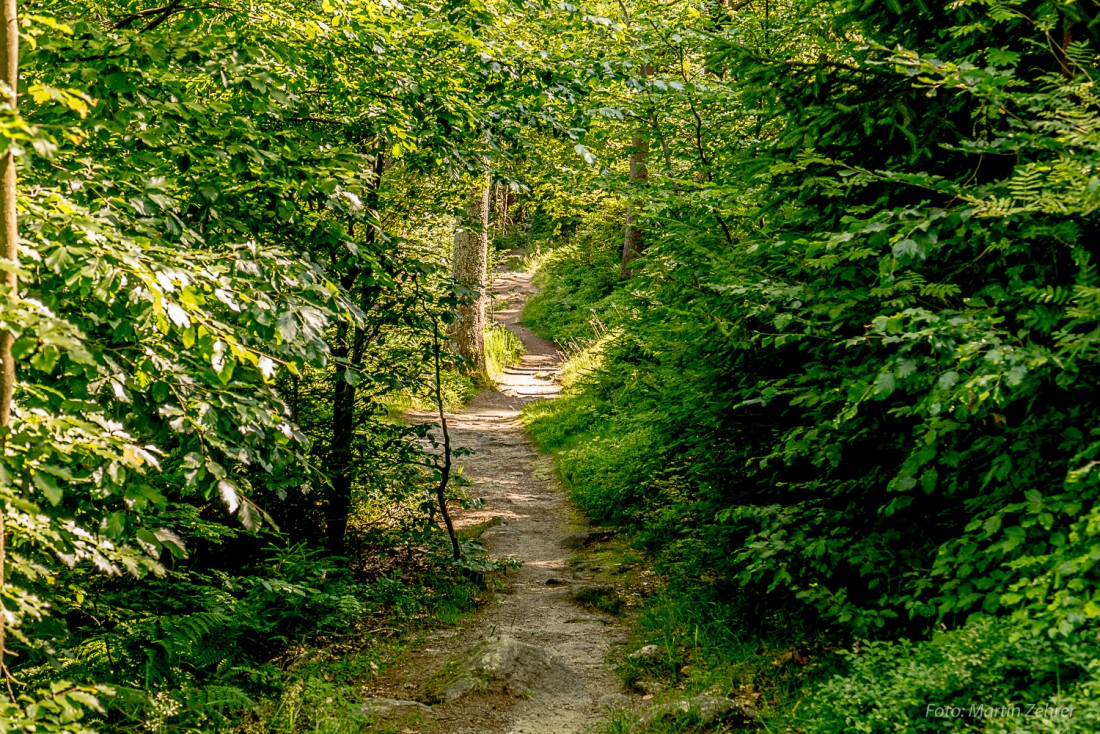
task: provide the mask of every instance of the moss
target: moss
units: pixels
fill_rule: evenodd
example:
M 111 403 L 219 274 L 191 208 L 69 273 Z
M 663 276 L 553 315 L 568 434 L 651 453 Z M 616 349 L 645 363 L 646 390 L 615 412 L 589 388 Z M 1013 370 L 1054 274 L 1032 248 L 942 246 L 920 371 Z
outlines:
M 458 529 L 457 534 L 461 540 L 477 540 L 489 529 L 503 524 L 503 520 L 499 517 L 495 516 L 486 521 Z
M 608 585 L 598 585 L 581 587 L 575 590 L 570 594 L 570 598 L 579 604 L 596 610 L 615 615 L 619 614 L 623 607 L 623 600 L 615 587 Z
M 475 690 L 482 690 L 487 686 L 484 682 L 473 677 L 464 668 L 459 659 L 452 659 L 439 670 L 426 680 L 421 687 L 419 697 L 422 702 L 432 705 L 446 702 L 448 689 L 455 684 L 464 679 L 470 679 L 472 686 Z

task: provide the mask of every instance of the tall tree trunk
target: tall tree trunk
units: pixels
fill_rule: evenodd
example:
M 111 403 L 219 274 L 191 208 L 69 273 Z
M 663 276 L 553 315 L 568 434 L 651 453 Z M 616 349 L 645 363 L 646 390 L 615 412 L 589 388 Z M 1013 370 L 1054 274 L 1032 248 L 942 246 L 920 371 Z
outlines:
M 336 339 L 332 352 L 337 367 L 333 392 L 332 433 L 327 467 L 331 484 L 331 493 L 324 507 L 327 547 L 335 553 L 343 553 L 351 506 L 354 481 L 353 453 L 356 418 L 356 386 L 344 377 L 339 365 L 344 364 L 352 368 L 361 364 L 368 339 L 367 334 L 361 329 L 345 322 L 338 325 Z M 379 202 L 378 193 L 385 164 L 384 154 L 380 151 L 375 159 L 372 187 L 367 203 L 369 210 L 376 210 Z M 360 273 L 358 266 L 352 266 L 342 279 L 341 284 L 348 293 L 361 293 L 362 289 L 358 282 Z M 368 224 L 362 247 L 368 251 L 376 240 L 376 229 Z M 360 305 L 366 309 L 370 306 L 360 297 Z
M 0 254 L 13 265 L 18 259 L 18 238 L 16 196 L 16 173 L 14 155 L 10 148 L 0 159 Z M 0 60 L 0 77 L 8 88 L 6 103 L 14 111 L 17 107 L 17 94 L 19 67 L 17 0 L 2 0 L 2 18 L 0 24 L 0 44 L 3 48 Z M 5 331 L 0 337 L 0 448 L 10 426 L 16 373 L 12 349 L 14 338 L 12 333 Z M 0 591 L 6 583 L 6 566 L 5 507 L 0 503 Z M 5 656 L 6 632 L 3 599 L 0 595 L 0 676 L 6 672 Z M 18 296 L 17 274 L 9 270 L 4 273 L 8 301 L 14 303 Z
M 488 296 L 487 292 L 488 270 L 488 232 L 490 208 L 490 182 L 488 178 L 472 192 L 466 218 L 455 231 L 454 241 L 453 278 L 478 292 L 477 297 L 459 306 L 456 320 L 451 324 L 450 336 L 457 354 L 466 360 L 476 373 L 484 373 L 486 369 L 484 338 L 487 319 Z
M 329 549 L 338 554 L 343 551 L 350 510 L 353 481 L 352 472 L 352 457 L 354 432 L 356 389 L 342 374 L 343 370 L 339 365 L 347 359 L 352 351 L 350 342 L 360 330 L 342 322 L 337 328 L 336 344 L 332 355 L 337 366 L 333 396 L 332 433 L 328 462 L 331 485 L 331 495 L 325 505 L 326 538 Z
M 635 198 L 627 201 L 624 228 L 624 240 L 621 261 L 621 277 L 626 278 L 632 274 L 631 262 L 644 250 L 644 242 L 642 232 L 634 223 L 641 205 Z M 647 160 L 649 153 L 649 130 L 641 127 L 632 135 L 629 174 L 629 178 L 632 188 L 644 183 L 648 178 Z M 645 63 L 641 69 L 642 77 L 653 76 L 654 66 Z

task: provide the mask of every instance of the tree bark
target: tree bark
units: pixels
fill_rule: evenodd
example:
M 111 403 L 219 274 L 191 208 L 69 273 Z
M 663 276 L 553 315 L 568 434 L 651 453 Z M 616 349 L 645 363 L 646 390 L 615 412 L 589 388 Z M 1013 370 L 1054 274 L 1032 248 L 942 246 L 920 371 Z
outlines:
M 326 538 L 329 549 L 336 553 L 343 553 L 350 511 L 353 484 L 352 461 L 355 415 L 356 388 L 341 374 L 342 369 L 338 366 L 333 395 L 332 434 L 328 463 L 331 485 L 331 494 L 325 506 Z M 359 336 L 360 330 L 342 322 L 337 329 L 337 343 L 333 353 L 334 360 L 338 365 L 352 354 L 350 342 Z
M 635 224 L 636 217 L 642 206 L 635 198 L 627 201 L 624 226 L 624 240 L 621 261 L 621 277 L 628 278 L 633 273 L 632 262 L 644 249 L 644 242 L 642 232 Z M 632 136 L 629 163 L 629 178 L 632 189 L 648 180 L 647 162 L 649 154 L 649 130 L 640 127 Z M 653 65 L 646 64 L 641 67 L 642 77 L 653 76 L 654 69 Z
M 488 233 L 490 206 L 490 182 L 487 178 L 471 195 L 466 218 L 456 230 L 454 238 L 453 279 L 478 292 L 477 297 L 458 305 L 456 319 L 450 326 L 450 336 L 456 353 L 465 360 L 472 371 L 483 374 L 486 370 L 484 340 L 487 318 L 488 295 L 486 286 L 488 279 Z
M 354 483 L 354 470 L 353 463 L 357 389 L 343 374 L 339 364 L 354 367 L 361 364 L 368 339 L 362 329 L 345 322 L 339 324 L 332 353 L 337 366 L 333 391 L 332 433 L 327 467 L 331 484 L 331 493 L 324 507 L 326 540 L 327 547 L 335 553 L 343 553 L 351 508 Z M 375 159 L 372 187 L 367 203 L 369 209 L 376 210 L 378 206 L 378 193 L 385 164 L 384 154 L 380 151 Z M 348 293 L 363 292 L 358 283 L 360 272 L 359 266 L 352 266 L 342 279 L 341 284 Z M 362 245 L 363 249 L 370 249 L 376 240 L 376 228 L 368 225 Z M 367 308 L 366 298 L 360 298 L 360 305 Z
M 0 254 L 13 265 L 18 261 L 18 236 L 16 198 L 16 172 L 13 152 L 9 149 L 0 159 Z M 6 103 L 13 111 L 17 109 L 17 93 L 19 70 L 19 40 L 17 14 L 17 0 L 3 0 L 0 22 L 0 44 L 2 51 L 0 58 L 0 78 L 7 87 Z M 0 336 L 0 447 L 2 447 L 11 423 L 13 398 L 16 375 L 12 350 L 14 335 L 6 330 Z M 5 507 L 0 502 L 0 592 L 6 583 Z M 6 638 L 5 617 L 2 595 L 0 595 L 0 675 L 6 674 L 5 651 Z M 8 271 L 3 274 L 9 302 L 14 304 L 18 296 L 18 280 L 15 272 Z

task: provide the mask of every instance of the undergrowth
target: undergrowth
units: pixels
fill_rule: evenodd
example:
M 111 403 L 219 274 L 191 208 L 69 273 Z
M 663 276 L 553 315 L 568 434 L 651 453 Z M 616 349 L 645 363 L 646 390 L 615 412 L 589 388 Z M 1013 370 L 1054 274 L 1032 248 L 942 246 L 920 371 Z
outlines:
M 550 244 L 557 241 L 552 233 L 536 227 L 531 230 L 543 233 L 547 240 L 537 243 L 530 263 L 535 269 L 534 283 L 539 287 L 539 292 L 529 299 L 523 311 L 522 320 L 525 325 L 571 352 L 580 351 L 604 333 L 608 324 L 621 322 L 626 312 L 626 300 L 616 287 L 619 277 L 617 251 L 607 245 L 617 235 L 615 222 L 605 215 L 591 215 L 579 222 L 576 234 L 552 248 Z
M 401 658 L 405 650 L 418 639 L 420 631 L 438 624 L 453 624 L 478 603 L 485 590 L 462 576 L 439 571 L 408 577 L 396 575 L 381 579 L 365 591 L 371 598 L 386 600 L 376 614 L 351 626 L 343 637 L 323 645 L 305 645 L 284 655 L 288 668 L 279 693 L 262 701 L 240 731 L 270 734 L 358 734 L 365 731 L 381 734 L 395 730 L 375 721 L 363 708 L 363 686 L 381 675 Z
M 750 731 L 813 734 L 960 731 L 1009 733 L 1097 731 L 1100 703 L 1100 634 L 1086 624 L 1071 639 L 1047 633 L 1040 621 L 992 615 L 947 620 L 933 632 L 928 624 L 898 622 L 872 634 L 856 625 L 812 616 L 794 594 L 790 578 L 767 585 L 738 582 L 742 568 L 731 560 L 744 538 L 725 531 L 720 511 L 745 471 L 720 461 L 738 450 L 729 436 L 722 437 L 717 406 L 709 403 L 706 372 L 697 373 L 689 359 L 717 358 L 705 349 L 694 355 L 655 351 L 654 344 L 672 350 L 677 338 L 690 339 L 689 332 L 661 333 L 671 325 L 639 322 L 638 310 L 649 296 L 644 276 L 620 286 L 617 257 L 620 231 L 588 217 L 555 249 L 546 242 L 536 260 L 543 289 L 524 311 L 524 323 L 566 347 L 562 398 L 528 405 L 522 415 L 534 441 L 551 455 L 576 504 L 596 523 L 623 527 L 635 548 L 645 552 L 662 580 L 661 592 L 645 597 L 639 610 L 628 613 L 632 638 L 615 659 L 624 685 L 639 692 L 659 690 L 653 704 L 703 694 L 729 697 L 753 712 L 753 717 L 726 716 L 705 723 L 693 714 L 658 718 L 641 726 L 630 711 L 610 712 L 600 731 L 641 733 Z M 630 657 L 645 645 L 656 645 L 657 654 Z M 798 538 L 768 540 L 780 549 Z M 756 551 L 767 556 L 770 545 L 759 539 Z M 696 444 L 707 435 L 725 443 Z M 709 473 L 718 467 L 727 474 L 719 479 Z
M 469 403 L 479 391 L 477 380 L 456 370 L 448 369 L 441 372 L 441 391 L 445 411 L 452 412 L 459 410 Z M 434 411 L 437 407 L 434 396 L 429 390 L 422 388 L 405 388 L 386 396 L 382 402 L 391 415 L 398 415 L 410 411 Z
M 485 351 L 487 367 L 491 379 L 503 373 L 506 368 L 517 365 L 525 352 L 524 347 L 518 336 L 504 327 L 493 323 L 487 327 L 485 335 Z

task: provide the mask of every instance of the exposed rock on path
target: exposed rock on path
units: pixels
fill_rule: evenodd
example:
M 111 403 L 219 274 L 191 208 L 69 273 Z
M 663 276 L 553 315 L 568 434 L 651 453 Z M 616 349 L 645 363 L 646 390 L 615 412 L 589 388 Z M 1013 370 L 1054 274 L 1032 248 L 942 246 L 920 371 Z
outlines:
M 459 528 L 498 521 L 479 538 L 495 558 L 514 557 L 524 565 L 509 577 L 510 589 L 464 624 L 463 629 L 437 630 L 395 670 L 384 676 L 369 695 L 399 699 L 438 700 L 422 729 L 459 734 L 578 734 L 604 715 L 608 695 L 620 693 L 620 684 L 605 660 L 611 645 L 626 636 L 615 617 L 586 610 L 571 600 L 571 586 L 588 580 L 567 566 L 575 544 L 563 542 L 577 530 L 569 525 L 570 509 L 548 458 L 538 454 L 518 422 L 519 410 L 529 401 L 555 397 L 561 391 L 556 379 L 561 356 L 554 346 L 518 324 L 521 307 L 533 290 L 529 273 L 506 271 L 496 277 L 497 320 L 518 335 L 528 350 L 521 363 L 498 378 L 498 389 L 483 392 L 462 412 L 447 416 L 453 444 L 476 451 L 458 460 L 471 483 L 467 494 L 484 500 L 478 511 L 454 511 Z
M 459 662 L 458 669 L 461 677 L 445 689 L 444 698 L 451 701 L 471 691 L 496 688 L 501 692 L 516 696 L 528 697 L 542 693 L 554 696 L 568 696 L 583 698 L 588 694 L 573 670 L 540 647 L 528 644 L 507 636 L 494 636 L 480 642 L 465 654 Z

